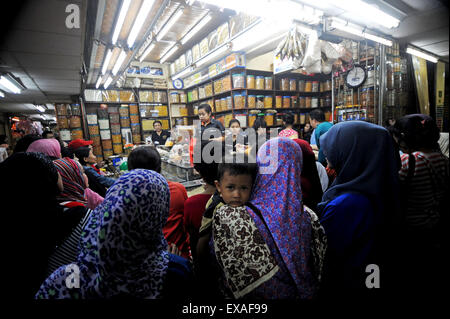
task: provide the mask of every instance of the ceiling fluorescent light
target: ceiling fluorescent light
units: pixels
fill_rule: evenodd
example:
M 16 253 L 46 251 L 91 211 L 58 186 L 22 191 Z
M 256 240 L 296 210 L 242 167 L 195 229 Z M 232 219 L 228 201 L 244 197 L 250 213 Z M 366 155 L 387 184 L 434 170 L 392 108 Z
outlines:
M 115 44 L 117 40 L 125 18 L 130 4 L 131 0 L 123 0 L 121 9 L 117 20 L 116 23 L 112 39 L 112 43 L 113 45 Z
M 438 59 L 434 56 L 431 55 L 415 49 L 411 47 L 407 47 L 407 48 L 406 52 L 412 55 L 414 55 L 418 57 L 420 57 L 434 63 L 438 63 Z
M 142 62 L 153 49 L 155 47 L 155 43 L 151 43 L 144 52 L 141 56 L 139 60 L 139 62 Z
M 1 90 L 0 92 L 0 97 L 3 98 L 5 97 L 5 95 Z
M 35 105 L 36 109 L 40 112 L 43 113 L 47 110 L 41 105 Z
M 398 26 L 400 22 L 400 20 L 388 14 L 374 6 L 363 1 L 359 0 L 321 0 L 325 3 L 342 9 L 363 20 L 368 20 L 383 26 L 387 28 L 394 28 Z M 308 1 L 312 4 L 316 1 Z
M 112 77 L 111 76 L 109 77 L 108 78 L 104 84 L 104 89 L 107 89 L 109 85 L 110 85 L 112 81 Z
M 129 48 L 132 48 L 137 36 L 141 29 L 147 17 L 149 12 L 153 5 L 154 1 L 155 0 L 144 0 L 139 10 L 139 12 L 132 28 L 127 40 L 127 45 L 128 43 Z
M 209 22 L 212 18 L 210 14 L 207 14 L 207 15 L 200 19 L 200 21 L 184 36 L 181 40 L 181 44 L 183 45 L 196 34 Z
M 175 53 L 179 48 L 177 45 L 174 45 L 174 46 L 170 48 L 170 49 L 165 52 L 160 61 L 160 64 L 164 63 L 167 59 Z
M 204 64 L 213 60 L 219 56 L 227 51 L 228 51 L 228 46 L 225 44 L 213 51 L 209 54 L 199 60 L 195 63 L 197 67 L 197 68 Z
M 172 76 L 172 80 L 179 79 L 177 78 L 182 78 L 186 75 L 193 71 L 193 68 L 190 66 L 188 67 L 184 70 Z
M 333 28 L 349 33 L 380 43 L 390 47 L 393 45 L 392 41 L 387 39 L 370 34 L 369 34 L 365 32 L 361 29 L 355 26 L 350 25 L 344 21 L 335 19 L 331 19 L 331 22 L 330 27 Z
M 99 87 L 102 80 L 102 76 L 99 76 L 99 77 L 96 83 L 95 87 L 98 88 Z
M 156 40 L 159 41 L 165 36 L 170 29 L 176 22 L 181 16 L 183 13 L 183 9 L 185 8 L 179 8 L 168 20 L 159 32 L 157 36 L 156 35 Z
M 0 78 L 0 85 L 2 86 L 9 91 L 15 94 L 20 94 L 22 90 L 22 86 L 12 77 L 8 75 L 1 75 Z
M 116 75 L 123 63 L 127 55 L 125 51 L 122 50 L 112 70 L 112 74 L 115 75 Z
M 103 65 L 102 69 L 102 73 L 103 75 L 106 74 L 107 69 L 112 55 L 112 49 L 109 49 L 107 52 Z

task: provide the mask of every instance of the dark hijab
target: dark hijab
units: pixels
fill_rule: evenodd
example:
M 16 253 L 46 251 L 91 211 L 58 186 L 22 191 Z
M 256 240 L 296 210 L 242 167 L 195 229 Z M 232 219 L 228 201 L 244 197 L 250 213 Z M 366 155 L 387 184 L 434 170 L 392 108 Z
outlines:
M 0 188 L 0 195 L 1 201 L 5 206 L 8 202 L 13 205 L 8 213 L 2 214 L 3 224 L 7 228 L 13 228 L 15 234 L 13 238 L 2 238 L 2 254 L 5 261 L 2 265 L 5 282 L 7 286 L 8 296 L 14 298 L 32 298 L 45 278 L 48 258 L 57 243 L 55 239 L 57 230 L 55 224 L 59 212 L 56 197 L 59 191 L 57 187 L 58 176 L 56 169 L 49 157 L 41 153 L 29 153 L 19 152 L 8 157 L 4 162 L 0 163 L 0 174 L 2 181 Z
M 323 195 L 322 202 L 318 205 L 321 210 L 328 202 L 345 193 L 359 193 L 368 197 L 376 211 L 388 213 L 388 211 L 395 213 L 398 206 L 398 177 L 395 152 L 392 139 L 388 131 L 384 127 L 362 121 L 340 122 L 321 137 L 320 144 L 325 156 L 337 173 L 337 177 L 329 188 Z
M 303 197 L 303 203 L 310 208 L 315 212 L 317 212 L 317 204 L 321 201 L 323 193 L 319 175 L 317 169 L 315 155 L 309 143 L 304 140 L 298 139 L 293 140 L 301 147 L 303 155 L 303 165 L 301 173 L 301 185 Z

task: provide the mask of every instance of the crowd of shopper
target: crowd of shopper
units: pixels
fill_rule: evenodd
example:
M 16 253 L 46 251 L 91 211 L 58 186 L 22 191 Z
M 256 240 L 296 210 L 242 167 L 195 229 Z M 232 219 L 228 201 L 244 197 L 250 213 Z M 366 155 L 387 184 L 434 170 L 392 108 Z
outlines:
M 203 193 L 188 197 L 184 185 L 166 180 L 161 174 L 161 157 L 153 146 L 139 146 L 128 157 L 128 171 L 116 180 L 106 177 L 97 163 L 89 141 L 77 140 L 66 145 L 47 132 L 46 137 L 24 136 L 16 145 L 12 154 L 0 163 L 2 202 L 14 203 L 14 210 L 4 213 L 4 224 L 16 230 L 15 238 L 2 240 L 6 289 L 11 297 L 32 299 L 161 298 L 300 299 L 304 300 L 357 299 L 380 293 L 432 293 L 441 284 L 438 276 L 444 274 L 443 260 L 448 220 L 445 207 L 449 194 L 449 163 L 439 146 L 439 131 L 433 119 L 420 113 L 399 118 L 390 129 L 362 121 L 351 121 L 331 125 L 319 112 L 313 113 L 306 140 L 293 130 L 291 116 L 285 116 L 286 129 L 277 137 L 266 136 L 265 123 L 259 118 L 254 126 L 258 133 L 256 144 L 239 135 L 243 133 L 237 120 L 231 123 L 232 137 L 214 138 L 213 143 L 232 143 L 233 154 L 221 154 L 221 162 L 202 161 L 193 165 L 205 183 Z M 204 107 L 198 110 L 204 122 L 202 131 L 215 126 L 222 132 L 224 127 L 211 118 L 210 108 Z M 78 282 L 67 282 L 74 270 L 78 273 Z M 242 161 L 237 160 L 240 147 L 245 154 Z M 371 275 L 374 265 L 380 272 Z M 256 158 L 252 157 L 250 149 L 255 150 Z M 383 278 L 380 288 L 377 275 Z

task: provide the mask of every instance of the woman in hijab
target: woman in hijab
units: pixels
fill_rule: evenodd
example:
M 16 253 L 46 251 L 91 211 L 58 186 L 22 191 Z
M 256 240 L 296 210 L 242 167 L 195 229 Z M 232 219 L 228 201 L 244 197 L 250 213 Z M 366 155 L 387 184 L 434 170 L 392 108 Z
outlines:
M 283 137 L 270 140 L 262 145 L 258 152 L 257 162 L 259 169 L 250 200 L 245 206 L 235 207 L 224 205 L 219 208 L 213 218 L 213 236 L 214 252 L 226 283 L 225 286 L 232 298 L 283 299 L 311 299 L 316 296 L 320 279 L 322 261 L 326 244 L 325 236 L 316 216 L 313 212 L 302 205 L 301 179 L 302 151 L 294 141 Z M 268 168 L 267 163 L 272 163 Z
M 167 243 L 162 232 L 162 227 L 165 223 L 169 212 L 169 187 L 164 177 L 153 171 L 142 169 L 136 169 L 121 176 L 108 191 L 103 203 L 97 207 L 89 219 L 80 242 L 81 249 L 76 262 L 72 267 L 78 267 L 80 276 L 79 288 L 68 289 L 65 283 L 68 276 L 65 266 L 60 267 L 45 281 L 36 295 L 36 299 L 59 299 L 64 298 L 85 299 L 121 297 L 126 298 L 160 298 L 183 297 L 188 288 L 191 271 L 187 260 L 167 252 Z
M 5 262 L 2 262 L 3 286 L 7 292 L 6 296 L 19 300 L 32 298 L 45 278 L 48 259 L 58 240 L 57 233 L 55 232 L 56 222 L 60 212 L 56 197 L 62 188 L 62 184 L 57 182 L 60 178 L 57 171 L 52 162 L 47 156 L 41 153 L 27 153 L 21 152 L 12 155 L 0 164 L 0 174 L 2 181 L 0 185 L 0 197 L 2 203 L 10 203 L 14 205 L 12 211 L 2 213 L 3 225 L 8 228 L 13 227 L 16 233 L 14 237 L 3 238 L 1 251 Z M 10 233 L 2 230 L 2 234 Z
M 49 261 L 48 274 L 50 274 L 56 269 L 62 265 L 75 261 L 79 251 L 78 246 L 78 242 L 84 227 L 92 211 L 88 207 L 88 200 L 85 195 L 86 190 L 88 185 L 86 176 L 81 165 L 72 159 L 65 158 L 56 160 L 53 162 L 62 179 L 64 190 L 57 196 L 57 200 L 62 208 L 63 212 L 62 216 L 59 220 L 59 224 L 63 235 L 64 240 L 58 243 L 58 246 L 52 255 Z
M 59 142 L 55 139 L 54 138 L 46 139 L 43 138 L 35 141 L 31 143 L 29 147 L 27 148 L 26 152 L 39 152 L 43 153 L 47 155 L 53 160 L 61 158 L 61 148 Z
M 318 205 L 321 221 L 328 238 L 328 255 L 325 263 L 323 297 L 327 298 L 362 297 L 371 290 L 366 286 L 366 267 L 371 264 L 375 264 L 381 267 L 386 279 L 386 269 L 381 266 L 385 260 L 378 252 L 382 250 L 387 254 L 385 241 L 389 241 L 389 226 L 393 224 L 399 209 L 398 196 L 398 180 L 396 170 L 396 161 L 393 143 L 388 131 L 380 126 L 360 121 L 351 121 L 336 124 L 321 138 L 320 143 L 329 166 L 335 169 L 337 176 L 331 186 L 323 195 L 322 202 Z M 388 245 L 395 245 L 393 241 Z
M 301 172 L 301 185 L 303 197 L 303 203 L 315 212 L 317 212 L 317 204 L 321 201 L 323 193 L 315 158 L 315 155 L 309 143 L 304 140 L 298 139 L 293 140 L 301 147 L 303 158 L 303 166 Z

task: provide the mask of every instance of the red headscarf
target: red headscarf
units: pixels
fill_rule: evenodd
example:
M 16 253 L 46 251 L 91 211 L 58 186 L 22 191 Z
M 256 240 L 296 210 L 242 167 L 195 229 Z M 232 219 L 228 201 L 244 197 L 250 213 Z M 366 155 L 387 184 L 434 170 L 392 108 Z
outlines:
M 304 204 L 316 212 L 317 210 L 317 204 L 321 201 L 323 193 L 317 168 L 316 164 L 315 155 L 310 145 L 307 141 L 300 139 L 294 139 L 295 142 L 301 147 L 303 155 L 303 166 L 301 172 L 301 185 L 303 196 L 303 200 Z

